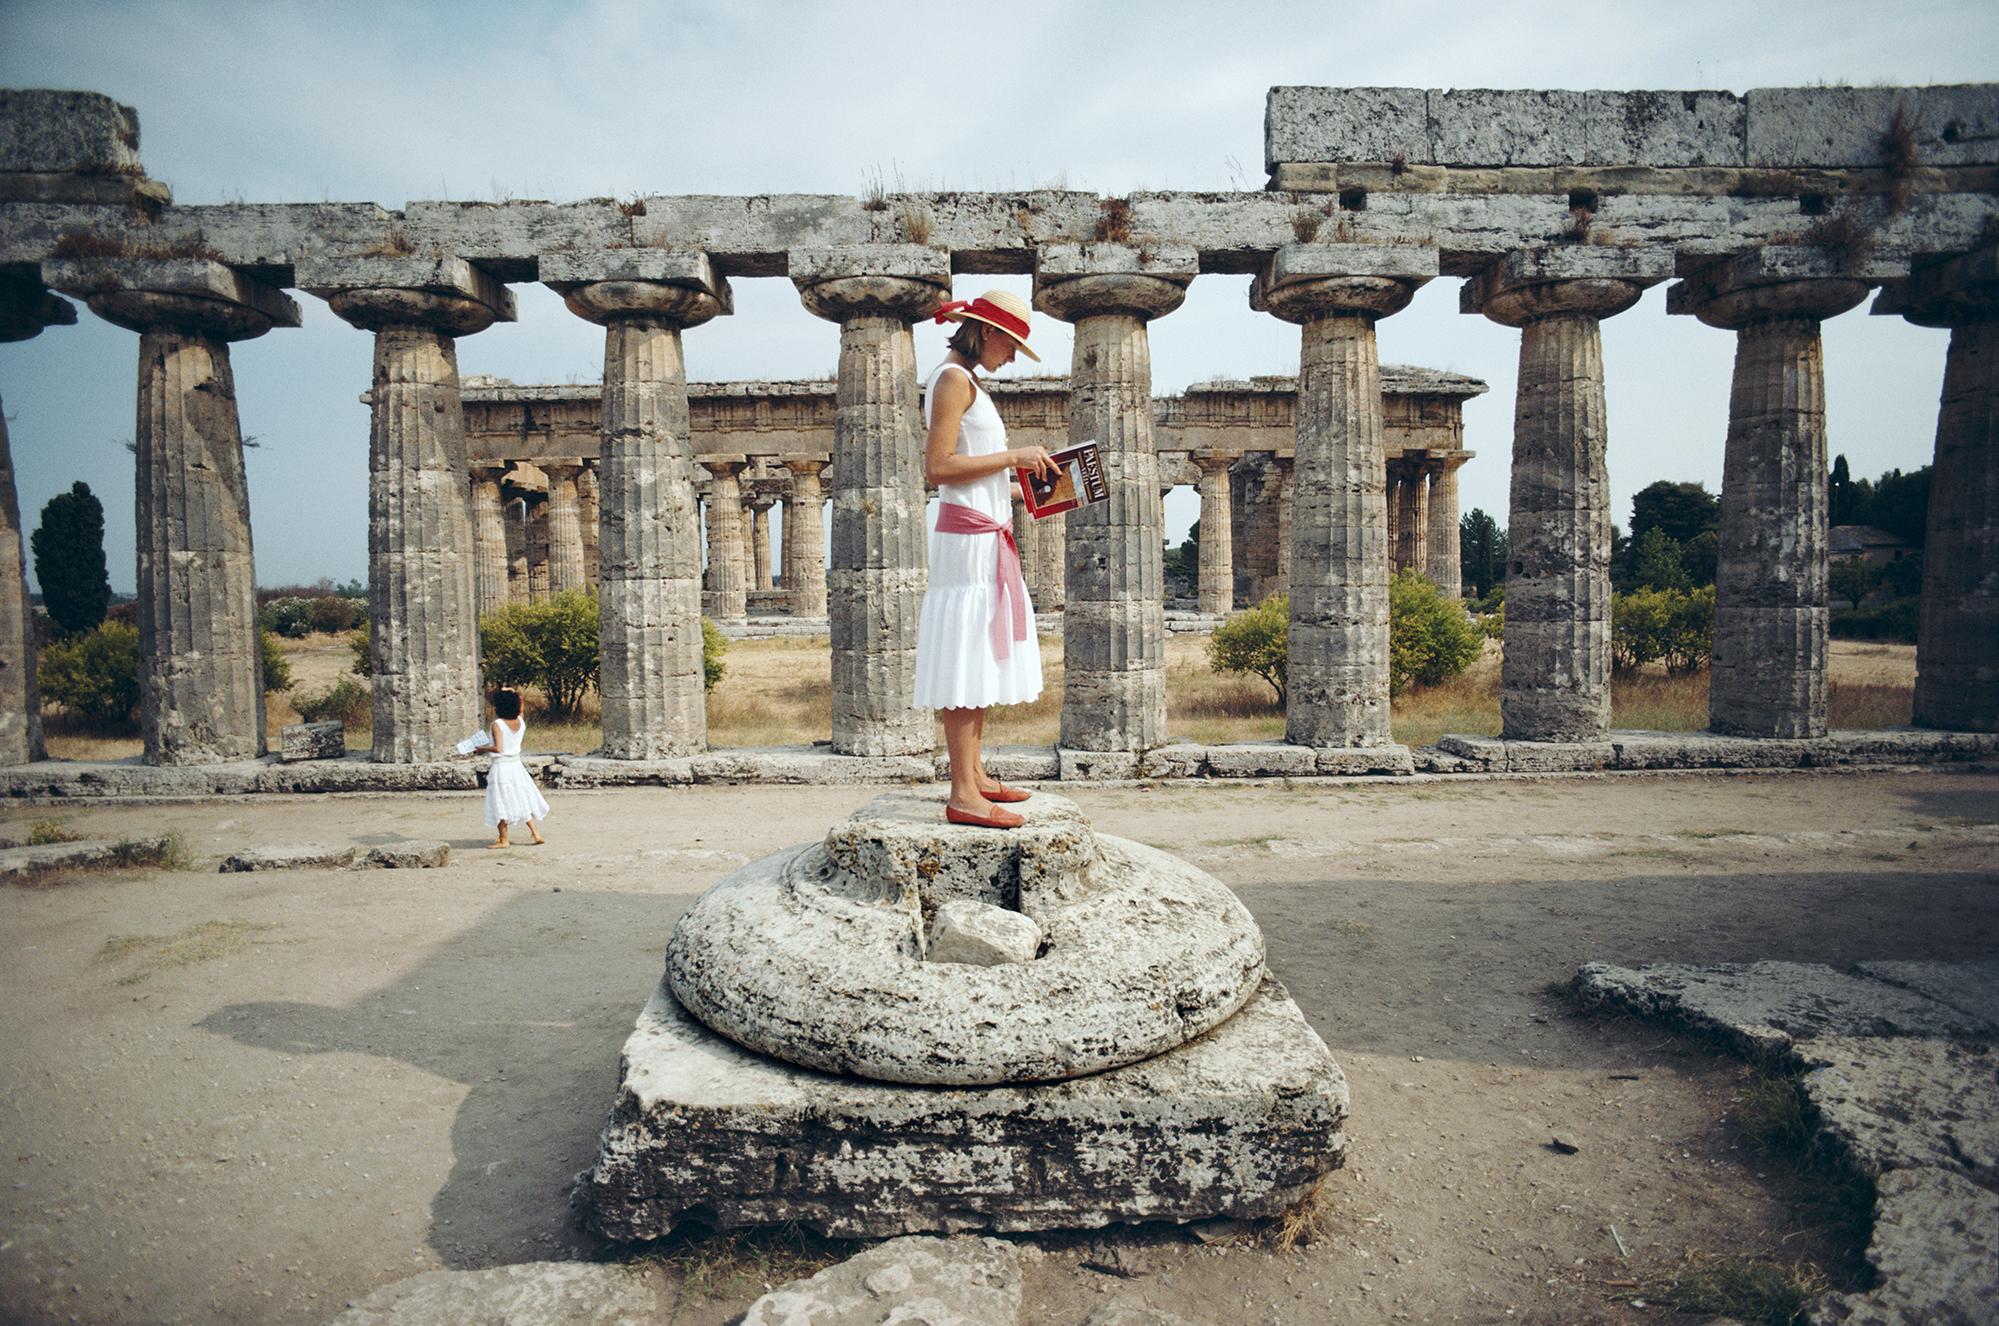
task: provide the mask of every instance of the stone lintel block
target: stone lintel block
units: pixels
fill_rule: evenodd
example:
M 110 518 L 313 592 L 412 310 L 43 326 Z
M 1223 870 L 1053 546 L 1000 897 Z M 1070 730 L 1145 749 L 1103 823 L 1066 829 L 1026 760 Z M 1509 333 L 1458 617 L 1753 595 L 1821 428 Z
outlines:
M 301 254 L 294 267 L 298 286 L 323 299 L 351 291 L 378 290 L 410 291 L 454 297 L 484 305 L 498 321 L 515 321 L 515 298 L 505 285 L 474 264 L 458 256 L 380 255 L 345 256 Z
M 879 1238 L 931 1230 L 1093 1228 L 1112 1223 L 1274 1215 L 1343 1162 L 1348 1104 L 1345 1076 L 1280 985 L 1268 978 L 1241 1011 L 1202 1037 L 1141 1062 L 1064 1082 L 950 1090 L 825 1075 L 748 1052 L 694 1021 L 663 987 L 647 1005 L 622 1053 L 623 1081 L 583 1190 L 593 1228 L 614 1240 L 659 1238 L 689 1218 L 723 1228 L 791 1221 L 838 1238 Z
M 1454 89 L 1429 93 L 1428 111 L 1434 161 L 1444 164 L 1490 166 L 1583 164 L 1588 158 L 1586 93 L 1562 90 L 1495 89 Z
M 221 873 L 247 872 L 288 869 L 332 869 L 345 867 L 352 863 L 357 851 L 353 846 L 335 847 L 314 843 L 244 849 L 225 858 L 218 867 Z
M 1139 775 L 1140 754 L 1130 751 L 1095 751 L 1058 746 L 1059 777 L 1063 781 L 1116 781 L 1133 779 Z
M 1381 162 L 1426 163 L 1434 160 L 1429 121 L 1429 91 L 1419 88 L 1371 87 L 1330 88 L 1279 86 L 1268 89 L 1265 114 L 1265 168 L 1270 171 L 1287 162 Z
M 1035 276 L 1037 282 L 1103 275 L 1135 274 L 1157 277 L 1186 285 L 1199 273 L 1199 252 L 1194 246 L 1180 243 L 1136 244 L 1097 241 L 1080 243 L 1051 243 L 1035 250 Z
M 1409 747 L 1394 742 L 1366 747 L 1330 747 L 1314 748 L 1317 773 L 1323 776 L 1406 776 L 1415 773 L 1414 757 Z
M 1886 165 L 1890 159 L 1889 132 L 1898 110 L 1912 135 L 1916 161 L 1927 166 L 1988 164 L 1999 161 L 1999 83 L 1984 83 L 1922 87 L 1753 88 L 1746 95 L 1746 164 L 1755 167 L 1869 167 Z
M 1590 164 L 1654 167 L 1735 167 L 1744 164 L 1746 108 L 1742 98 L 1726 91 L 1592 91 L 1584 92 L 1584 162 Z
M 666 284 L 696 289 L 720 297 L 727 288 L 726 279 L 717 272 L 710 256 L 705 251 L 646 248 L 628 248 L 598 251 L 549 253 L 538 259 L 540 281 L 561 293 L 579 285 L 610 281 Z
M 299 327 L 301 314 L 295 301 L 278 289 L 222 263 L 203 258 L 138 259 L 103 257 L 54 260 L 42 264 L 43 279 L 56 289 L 89 302 L 94 311 L 121 326 L 143 331 L 159 326 L 186 325 L 233 338 L 262 333 L 272 327 Z
M 1279 777 L 1312 775 L 1318 772 L 1317 755 L 1314 748 L 1284 743 L 1231 743 L 1206 747 L 1206 765 L 1214 777 L 1229 778 Z
M 0 172 L 137 175 L 140 171 L 138 118 L 135 111 L 100 93 L 43 89 L 0 89 Z
M 818 283 L 860 277 L 886 277 L 942 284 L 948 289 L 951 277 L 950 254 L 943 249 L 925 245 L 903 244 L 856 244 L 836 247 L 790 249 L 789 254 L 789 275 L 799 288 Z
M 281 759 L 286 762 L 302 760 L 335 759 L 343 758 L 346 752 L 344 723 L 337 720 L 286 725 L 281 731 Z
M 1869 310 L 1871 315 L 1900 315 L 1919 325 L 1950 326 L 1963 321 L 1989 319 L 1999 314 L 1999 245 L 1988 244 L 1974 251 L 1954 256 L 1939 262 L 1913 268 L 1908 277 L 1885 285 Z

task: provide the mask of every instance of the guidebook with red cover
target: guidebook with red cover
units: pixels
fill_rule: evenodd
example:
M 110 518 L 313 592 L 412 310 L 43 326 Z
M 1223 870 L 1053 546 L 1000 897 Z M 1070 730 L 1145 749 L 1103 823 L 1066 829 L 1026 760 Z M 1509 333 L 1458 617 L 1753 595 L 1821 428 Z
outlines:
M 1025 506 L 1031 517 L 1037 520 L 1108 498 L 1108 489 L 1097 442 L 1089 441 L 1052 453 L 1051 458 L 1059 468 L 1053 476 L 1038 476 L 1031 468 L 1020 467 L 1017 471 Z

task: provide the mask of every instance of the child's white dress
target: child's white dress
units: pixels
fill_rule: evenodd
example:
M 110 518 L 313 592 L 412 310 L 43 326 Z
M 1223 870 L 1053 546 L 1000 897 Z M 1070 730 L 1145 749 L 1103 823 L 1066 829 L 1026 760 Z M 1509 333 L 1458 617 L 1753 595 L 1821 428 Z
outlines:
M 1008 660 L 997 660 L 991 636 L 1000 536 L 937 532 L 933 515 L 928 543 L 929 562 L 928 585 L 920 613 L 912 704 L 916 708 L 976 708 L 1033 701 L 1043 691 L 1043 676 L 1031 601 L 1026 608 L 1027 638 L 1012 643 Z M 962 484 L 939 485 L 939 502 L 963 505 L 1009 525 L 1013 514 L 1013 470 L 1005 469 Z M 980 386 L 961 423 L 956 454 L 978 457 L 1007 449 L 1006 430 L 988 392 Z M 946 370 L 971 374 L 947 360 L 925 383 L 924 417 L 927 430 L 934 408 L 935 384 Z
M 520 755 L 526 725 L 524 716 L 517 731 L 510 731 L 506 723 L 496 720 L 492 725 L 491 736 L 494 752 L 487 778 L 485 805 L 485 823 L 495 829 L 502 821 L 518 823 L 524 820 L 543 820 L 550 814 L 548 804 L 523 766 Z

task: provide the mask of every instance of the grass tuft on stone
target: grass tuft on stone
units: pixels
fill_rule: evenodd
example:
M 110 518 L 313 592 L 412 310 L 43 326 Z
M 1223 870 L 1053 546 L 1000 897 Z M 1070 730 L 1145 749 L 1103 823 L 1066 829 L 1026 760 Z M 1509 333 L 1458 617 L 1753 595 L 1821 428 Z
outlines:
M 1651 1296 L 1673 1304 L 1682 1312 L 1717 1315 L 1760 1326 L 1789 1326 L 1804 1321 L 1808 1305 L 1831 1287 L 1828 1278 L 1810 1261 L 1785 1262 L 1757 1255 L 1692 1261 L 1680 1273 L 1650 1291 Z
M 754 1298 L 782 1283 L 808 1277 L 863 1250 L 860 1243 L 827 1238 L 791 1221 L 780 1225 L 725 1231 L 686 1226 L 645 1248 L 633 1260 L 657 1264 L 672 1273 L 686 1292 L 708 1300 Z
M 1315 1185 L 1294 1205 L 1267 1222 L 1264 1231 L 1267 1241 L 1277 1252 L 1287 1254 L 1331 1236 L 1334 1232 L 1329 1201 L 1325 1198 L 1325 1186 L 1323 1182 Z
M 26 841 L 28 845 L 46 845 L 77 841 L 79 836 L 68 829 L 63 820 L 50 818 L 32 821 Z

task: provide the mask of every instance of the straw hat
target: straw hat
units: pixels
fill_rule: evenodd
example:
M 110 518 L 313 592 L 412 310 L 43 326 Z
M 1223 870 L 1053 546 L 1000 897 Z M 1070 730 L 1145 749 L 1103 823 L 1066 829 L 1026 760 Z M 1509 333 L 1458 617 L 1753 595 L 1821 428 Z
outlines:
M 1040 362 L 1040 357 L 1029 345 L 1027 340 L 1030 330 L 1030 310 L 1028 304 L 1016 295 L 1002 290 L 990 290 L 972 300 L 951 301 L 942 306 L 935 315 L 935 322 L 975 320 L 998 329 L 1015 341 L 1020 351 L 1036 362 Z

